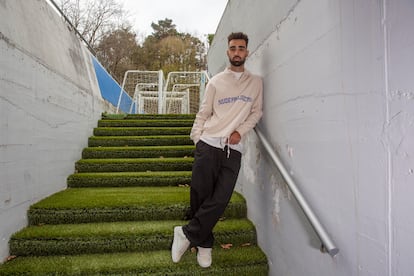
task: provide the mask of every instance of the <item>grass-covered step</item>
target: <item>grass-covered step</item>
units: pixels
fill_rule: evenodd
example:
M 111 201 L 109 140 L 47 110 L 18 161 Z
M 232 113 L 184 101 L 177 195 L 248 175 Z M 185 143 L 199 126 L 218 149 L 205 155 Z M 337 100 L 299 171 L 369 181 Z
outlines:
M 164 135 L 189 135 L 192 127 L 99 127 L 94 129 L 93 134 L 96 136 L 143 136 Z
M 82 152 L 82 158 L 86 159 L 109 158 L 146 158 L 169 157 L 178 157 L 193 156 L 195 147 L 194 145 L 182 145 L 180 146 L 147 146 L 133 147 L 135 146 L 127 147 L 91 147 L 85 148 Z
M 214 228 L 215 240 L 212 267 L 202 269 L 197 262 L 196 253 L 189 249 L 178 264 L 172 263 L 170 248 L 172 243 L 174 226 L 185 224 L 188 217 L 190 204 L 190 186 L 195 146 L 189 136 L 196 114 L 171 114 L 167 115 L 151 114 L 110 114 L 104 113 L 88 142 L 89 147 L 83 150 L 82 159 L 75 163 L 75 172 L 67 178 L 68 189 L 54 194 L 30 206 L 27 214 L 29 226 L 14 234 L 9 241 L 10 253 L 9 261 L 0 266 L 0 275 L 207 275 L 269 275 L 267 258 L 257 245 L 255 226 L 246 218 L 247 208 L 244 198 L 238 193 L 234 193 L 221 219 Z
M 172 263 L 170 251 L 168 250 L 147 252 L 104 254 L 78 255 L 70 256 L 32 257 L 18 257 L 0 266 L 0 275 L 6 276 L 27 275 L 141 275 L 145 276 L 178 275 L 255 275 L 268 275 L 268 267 L 266 255 L 257 246 L 238 246 L 228 250 L 222 249 L 214 249 L 212 254 L 213 258 L 212 266 L 206 269 L 199 266 L 196 259 L 196 253 L 188 251 L 183 257 L 180 262 L 176 264 Z
M 192 127 L 194 120 L 192 119 L 179 119 L 175 120 L 165 119 L 151 119 L 147 120 L 142 119 L 138 120 L 98 120 L 98 127 Z
M 189 206 L 189 187 L 183 186 L 178 187 L 133 187 L 111 188 L 71 188 L 57 193 L 31 206 L 28 212 L 29 225 L 56 224 L 69 224 L 95 222 L 131 221 L 144 220 L 178 220 L 183 219 Z M 244 198 L 239 193 L 233 193 L 231 200 L 224 213 L 224 217 L 229 218 L 242 218 L 246 216 L 246 206 Z
M 149 171 L 187 171 L 192 170 L 192 166 L 194 159 L 193 157 L 179 158 L 175 158 L 172 157 L 168 158 L 136 158 L 114 159 L 82 159 L 76 162 L 75 166 L 76 172 L 126 172 Z
M 86 173 L 76 173 L 69 176 L 67 180 L 67 185 L 72 188 L 89 187 L 121 187 L 144 186 L 166 186 L 189 185 L 191 181 L 191 171 L 160 171 L 158 172 L 130 172 Z
M 102 113 L 102 119 L 109 120 L 139 120 L 144 119 L 142 120 L 157 119 L 172 120 L 176 119 L 189 120 L 194 120 L 195 118 L 195 114 L 108 114 L 104 113 L 103 115 Z
M 58 225 L 32 226 L 24 229 L 13 235 L 10 241 L 10 254 L 16 256 L 68 255 L 89 254 L 96 253 L 107 253 L 141 251 L 168 250 L 171 246 L 173 235 L 173 227 L 179 225 L 184 225 L 184 221 L 142 221 L 140 222 L 124 222 Z M 232 244 L 233 246 L 250 245 L 256 245 L 256 236 L 255 229 L 251 222 L 246 219 L 231 219 L 218 222 L 215 228 L 215 233 L 216 245 L 225 244 Z
M 160 136 L 95 136 L 89 137 L 88 142 L 89 147 L 97 147 L 102 146 L 106 147 L 115 146 L 156 146 L 179 145 L 194 145 L 193 141 L 190 139 L 189 135 L 162 135 Z

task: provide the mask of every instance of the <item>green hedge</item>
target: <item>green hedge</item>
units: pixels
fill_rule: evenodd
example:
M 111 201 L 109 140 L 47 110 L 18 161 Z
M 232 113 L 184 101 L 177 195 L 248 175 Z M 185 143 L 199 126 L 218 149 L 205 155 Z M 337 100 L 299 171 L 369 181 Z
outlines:
M 175 119 L 194 120 L 195 118 L 195 114 L 108 114 L 104 113 L 103 115 L 102 113 L 102 119 L 113 120 L 137 120 L 162 119 L 166 119 L 171 120 Z
M 125 147 L 89 147 L 84 149 L 82 153 L 82 158 L 86 159 L 109 158 L 147 158 L 170 157 L 177 157 L 194 156 L 194 145 L 184 145 L 182 146 L 159 146 Z
M 143 186 L 166 186 L 189 185 L 191 181 L 191 171 L 186 171 L 164 172 L 128 172 L 106 173 L 76 173 L 69 176 L 67 180 L 68 187 L 74 188 L 79 187 L 120 187 Z
M 183 219 L 185 213 L 189 206 L 189 187 L 123 187 L 121 188 L 72 188 L 55 194 L 31 206 L 28 212 L 29 224 L 33 225 L 46 224 L 59 224 L 76 223 L 99 222 L 122 221 L 153 220 L 176 220 Z M 230 202 L 225 212 L 224 216 L 228 218 L 241 218 L 246 217 L 246 206 L 244 198 L 239 193 L 234 193 Z
M 189 187 L 128 187 L 126 188 L 82 188 L 77 189 L 73 188 L 56 193 L 32 205 L 31 208 L 52 208 L 56 209 L 63 208 L 83 208 L 116 207 L 143 206 L 153 206 L 151 205 L 161 206 L 170 205 L 176 203 L 180 204 L 185 203 L 189 200 Z M 238 201 L 242 201 L 244 199 L 237 193 L 234 198 Z
M 73 224 L 78 223 L 101 222 L 127 221 L 150 220 L 157 220 L 170 219 L 174 220 L 183 219 L 188 206 L 184 204 L 176 204 L 172 206 L 156 206 L 134 207 L 122 207 L 100 208 L 92 208 L 82 209 L 78 208 L 68 209 L 42 209 L 32 208 L 28 211 L 29 225 L 54 224 Z
M 13 238 L 18 239 L 48 238 L 55 237 L 64 238 L 76 236 L 81 238 L 86 237 L 93 237 L 98 236 L 110 238 L 115 234 L 126 236 L 147 235 L 171 234 L 173 227 L 179 225 L 181 225 L 186 222 L 182 220 L 164 220 L 160 221 L 143 221 L 121 222 L 95 223 L 77 224 L 67 225 L 63 224 L 57 225 L 51 225 L 31 226 L 23 229 L 13 235 Z M 251 231 L 254 230 L 254 225 L 246 218 L 240 219 L 223 219 L 218 221 L 214 229 L 215 232 L 224 233 L 232 233 L 241 230 Z
M 165 135 L 189 135 L 192 127 L 100 127 L 94 129 L 93 134 L 96 136 L 144 136 Z
M 98 253 L 165 250 L 170 249 L 173 232 L 173 227 L 177 225 L 184 225 L 184 221 L 154 221 L 149 222 L 122 222 L 114 223 L 57 225 L 33 226 L 25 229 L 13 235 L 10 241 L 10 255 L 25 256 L 31 255 L 35 256 L 48 255 L 72 255 Z M 256 236 L 254 226 L 248 221 L 244 219 L 242 220 L 227 220 L 219 222 L 215 230 L 216 245 L 232 243 L 235 246 L 246 244 L 256 245 Z
M 75 168 L 77 172 L 127 172 L 150 171 L 188 171 L 192 170 L 192 165 L 195 158 L 189 157 L 187 158 L 141 158 L 119 159 L 82 159 L 75 163 Z
M 192 127 L 194 120 L 192 119 L 179 120 L 159 119 L 152 119 L 148 120 L 98 120 L 98 127 Z
M 175 264 L 171 260 L 171 255 L 170 250 L 136 253 L 98 254 L 88 255 L 41 257 L 26 257 L 18 258 L 0 266 L 0 275 L 100 275 L 179 275 L 268 275 L 268 266 L 265 254 L 257 246 L 248 246 L 246 247 L 235 247 L 229 250 L 217 249 L 213 250 L 213 263 L 211 267 L 206 269 L 200 267 L 197 263 L 195 253 L 187 252 L 179 263 Z
M 101 222 L 129 221 L 162 220 L 176 220 L 183 219 L 190 204 L 174 204 L 169 206 L 147 206 L 143 207 L 133 206 L 129 207 L 93 208 L 50 209 L 30 208 L 28 212 L 29 225 L 56 224 L 73 224 L 78 223 Z M 246 217 L 246 208 L 245 204 L 237 203 L 230 203 L 225 210 L 224 216 L 228 218 L 241 218 Z
M 90 147 L 107 146 L 157 146 L 180 145 L 194 145 L 193 141 L 190 139 L 188 135 L 171 135 L 169 136 L 122 136 L 118 137 L 104 136 L 93 136 L 88 139 L 88 144 Z

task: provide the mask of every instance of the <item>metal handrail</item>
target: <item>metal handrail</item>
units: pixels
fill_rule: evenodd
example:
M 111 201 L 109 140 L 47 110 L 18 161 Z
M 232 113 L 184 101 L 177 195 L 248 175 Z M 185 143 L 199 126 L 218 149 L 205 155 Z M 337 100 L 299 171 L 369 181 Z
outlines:
M 332 257 L 336 256 L 339 252 L 339 250 L 334 244 L 330 237 L 312 210 L 293 180 L 281 161 L 261 131 L 255 126 L 255 131 L 267 152 L 276 166 L 279 170 L 286 182 L 291 192 L 292 192 L 299 204 L 318 236 L 322 243 L 321 248 L 321 252 L 328 252 Z

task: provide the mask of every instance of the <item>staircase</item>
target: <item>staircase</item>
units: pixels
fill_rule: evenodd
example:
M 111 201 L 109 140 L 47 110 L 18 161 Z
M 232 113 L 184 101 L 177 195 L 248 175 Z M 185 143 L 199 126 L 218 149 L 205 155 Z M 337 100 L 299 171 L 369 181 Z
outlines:
M 216 245 L 213 251 L 213 265 L 206 269 L 199 267 L 194 250 L 189 250 L 177 265 L 171 261 L 170 250 L 174 226 L 184 224 L 185 215 L 189 205 L 189 190 L 194 146 L 188 137 L 195 115 L 103 115 L 88 142 L 89 146 L 83 150 L 82 157 L 75 165 L 75 173 L 67 178 L 68 189 L 55 194 L 31 206 L 28 212 L 29 226 L 13 235 L 9 243 L 11 260 L 0 266 L 0 275 L 191 275 L 268 275 L 268 268 L 266 256 L 257 245 L 255 228 L 246 217 L 246 202 L 240 194 L 234 193 L 229 206 L 215 228 Z

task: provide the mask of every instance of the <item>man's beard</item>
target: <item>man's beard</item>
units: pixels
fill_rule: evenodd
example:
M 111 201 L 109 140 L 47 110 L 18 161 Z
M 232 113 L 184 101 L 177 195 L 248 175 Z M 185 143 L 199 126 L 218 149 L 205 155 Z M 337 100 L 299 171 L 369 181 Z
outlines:
M 245 59 L 235 60 L 231 60 L 229 57 L 229 63 L 230 61 L 231 65 L 238 67 L 243 65 L 245 63 Z

